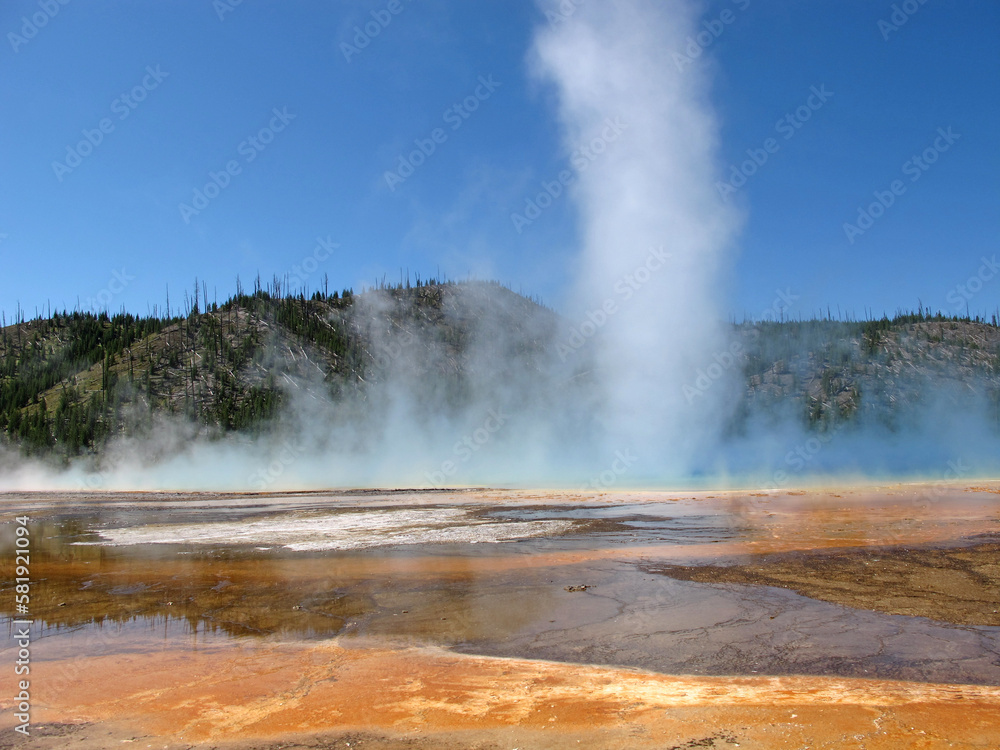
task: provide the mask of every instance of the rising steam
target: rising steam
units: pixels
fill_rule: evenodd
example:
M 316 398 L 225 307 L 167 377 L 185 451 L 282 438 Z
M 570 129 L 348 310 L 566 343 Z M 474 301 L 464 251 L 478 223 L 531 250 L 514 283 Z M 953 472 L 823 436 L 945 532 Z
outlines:
M 272 431 L 258 438 L 223 436 L 179 419 L 158 419 L 144 438 L 122 439 L 110 446 L 98 463 L 81 461 L 62 473 L 0 452 L 0 489 L 170 489 L 271 491 L 352 486 L 452 487 L 462 485 L 587 487 L 725 485 L 784 486 L 803 483 L 811 475 L 852 471 L 859 475 L 918 473 L 956 478 L 996 469 L 1000 448 L 996 428 L 978 415 L 1000 414 L 997 383 L 974 382 L 964 370 L 942 371 L 909 388 L 901 363 L 885 363 L 885 388 L 853 399 L 857 418 L 820 434 L 804 430 L 802 404 L 756 401 L 746 393 L 746 356 L 755 346 L 762 362 L 775 341 L 757 341 L 758 330 L 736 332 L 722 321 L 727 277 L 740 218 L 716 193 L 718 125 L 709 103 L 710 65 L 704 60 L 679 68 L 673 57 L 696 31 L 698 6 L 687 0 L 539 0 L 550 21 L 539 26 L 528 59 L 531 72 L 555 97 L 564 153 L 576 171 L 569 187 L 583 241 L 576 265 L 566 271 L 575 293 L 562 318 L 496 285 L 474 283 L 412 292 L 442 294 L 432 319 L 413 319 L 398 295 L 375 291 L 358 296 L 349 312 L 331 308 L 331 323 L 351 327 L 365 348 L 365 373 L 333 398 L 318 353 L 275 333 L 264 369 L 284 387 L 285 409 Z M 790 356 L 805 360 L 830 342 L 801 338 Z M 883 400 L 920 393 L 901 417 Z M 958 386 L 947 398 L 938 384 L 944 379 Z
M 662 478 L 687 474 L 695 457 L 715 441 L 734 392 L 723 384 L 703 392 L 693 388 L 695 373 L 728 347 L 720 317 L 720 302 L 724 297 L 721 268 L 728 263 L 737 218 L 712 187 L 716 166 L 717 125 L 707 100 L 707 71 L 694 65 L 683 70 L 672 61 L 672 53 L 683 48 L 697 21 L 697 7 L 688 1 L 616 0 L 580 3 L 569 17 L 539 32 L 534 49 L 535 71 L 556 87 L 565 151 L 586 154 L 588 165 L 573 188 L 583 239 L 576 284 L 578 337 L 593 333 L 598 382 L 604 397 L 603 420 L 608 449 L 629 448 L 645 463 L 644 473 Z M 558 8 L 554 1 L 546 4 L 550 19 Z

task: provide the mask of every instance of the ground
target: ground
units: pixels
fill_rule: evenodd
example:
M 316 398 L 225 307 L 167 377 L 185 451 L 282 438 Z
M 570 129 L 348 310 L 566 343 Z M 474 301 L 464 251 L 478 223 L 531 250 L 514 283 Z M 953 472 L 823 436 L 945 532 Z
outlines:
M 1000 638 L 997 588 L 1000 554 L 997 484 L 719 493 L 610 493 L 510 492 L 305 494 L 281 497 L 165 496 L 104 497 L 7 496 L 3 512 L 36 518 L 32 569 L 36 624 L 32 645 L 32 736 L 25 739 L 13 731 L 13 650 L 5 648 L 0 676 L 0 748 L 138 748 L 264 750 L 283 748 L 651 748 L 677 750 L 699 748 L 994 748 L 1000 745 Z M 372 546 L 347 521 L 404 508 L 412 526 L 404 537 L 366 521 Z M 252 544 L 219 544 L 209 532 L 240 517 L 262 522 Z M 356 545 L 352 550 L 289 550 L 280 543 L 315 545 L 317 529 Z M 477 544 L 426 542 L 478 522 Z M 202 542 L 160 544 L 182 526 Z M 259 533 L 274 533 L 274 546 L 259 550 Z M 11 556 L 4 554 L 4 577 L 9 579 Z

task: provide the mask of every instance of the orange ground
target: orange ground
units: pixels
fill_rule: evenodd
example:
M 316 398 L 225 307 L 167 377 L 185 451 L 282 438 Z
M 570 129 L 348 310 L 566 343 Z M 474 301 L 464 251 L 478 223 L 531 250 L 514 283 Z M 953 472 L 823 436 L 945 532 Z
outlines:
M 1000 748 L 1000 687 L 932 684 L 821 677 L 678 677 L 634 670 L 462 655 L 432 647 L 407 647 L 376 640 L 294 642 L 212 639 L 197 647 L 172 641 L 126 653 L 61 653 L 45 661 L 44 640 L 32 644 L 40 660 L 32 663 L 32 727 L 71 723 L 64 736 L 36 736 L 24 743 L 13 731 L 14 669 L 0 670 L 0 749 L 13 737 L 16 746 L 94 750 L 106 748 L 341 747 L 390 748 L 659 748 L 673 750 L 713 747 L 816 749 Z M 898 486 L 803 492 L 686 493 L 737 518 L 757 531 L 749 542 L 662 549 L 653 546 L 476 558 L 473 565 L 484 569 L 567 565 L 598 558 L 655 559 L 660 553 L 696 559 L 711 554 L 947 541 L 999 528 L 997 482 L 973 487 Z M 579 494 L 486 491 L 474 497 L 481 503 L 636 502 L 668 499 L 664 494 L 629 493 L 582 498 Z M 448 576 L 456 559 L 421 558 L 419 574 Z M 282 573 L 288 581 L 319 575 L 311 561 L 295 561 Z M 342 575 L 372 575 L 372 560 L 362 560 L 357 570 L 341 567 Z M 405 577 L 407 561 L 393 560 L 382 564 Z M 40 562 L 36 574 L 57 574 L 58 563 Z M 180 561 L 161 561 L 165 575 L 187 564 Z
M 315 645 L 229 645 L 192 652 L 179 650 L 99 657 L 80 656 L 67 662 L 42 662 L 33 669 L 35 725 L 53 722 L 105 722 L 128 729 L 136 736 L 168 739 L 168 747 L 202 746 L 207 740 L 264 740 L 362 729 L 409 737 L 461 732 L 468 741 L 502 737 L 524 740 L 528 747 L 675 747 L 712 738 L 712 747 L 795 748 L 996 748 L 1000 742 L 1000 688 L 824 678 L 784 677 L 700 678 L 667 676 L 639 671 L 458 655 L 431 648 L 344 648 L 333 641 Z M 10 701 L 3 702 L 2 725 L 6 733 L 12 724 Z

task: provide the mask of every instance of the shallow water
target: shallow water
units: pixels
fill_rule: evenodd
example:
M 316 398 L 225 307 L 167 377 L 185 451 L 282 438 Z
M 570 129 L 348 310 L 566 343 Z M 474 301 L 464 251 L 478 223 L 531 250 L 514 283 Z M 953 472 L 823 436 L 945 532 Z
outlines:
M 803 495 L 784 493 L 671 495 L 636 493 L 614 496 L 509 492 L 296 494 L 277 496 L 161 495 L 101 496 L 17 495 L 6 497 L 0 551 L 5 573 L 12 568 L 12 516 L 31 514 L 32 602 L 37 658 L 58 660 L 85 647 L 95 653 L 141 652 L 161 648 L 204 648 L 233 639 L 296 640 L 339 637 L 341 642 L 437 645 L 463 652 L 644 668 L 671 674 L 740 675 L 792 674 L 853 676 L 1000 685 L 1000 628 L 967 626 L 853 609 L 807 598 L 784 589 L 685 582 L 643 572 L 650 562 L 725 563 L 762 551 L 950 541 L 1000 530 L 996 494 L 900 487 Z M 10 621 L 13 595 L 3 591 L 0 609 Z

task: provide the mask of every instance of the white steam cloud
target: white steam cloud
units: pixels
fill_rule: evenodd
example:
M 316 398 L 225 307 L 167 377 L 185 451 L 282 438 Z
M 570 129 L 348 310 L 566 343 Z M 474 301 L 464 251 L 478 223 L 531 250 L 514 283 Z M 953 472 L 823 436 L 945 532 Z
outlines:
M 794 341 L 786 331 L 735 331 L 722 320 L 728 272 L 741 217 L 716 194 L 718 125 L 709 102 L 711 65 L 704 57 L 681 70 L 672 58 L 696 33 L 700 6 L 687 0 L 578 0 L 573 3 L 539 0 L 553 22 L 540 24 L 528 59 L 532 74 L 554 93 L 565 155 L 577 173 L 569 190 L 579 215 L 582 243 L 577 266 L 570 270 L 575 295 L 563 318 L 495 284 L 472 283 L 357 295 L 352 306 L 327 305 L 330 327 L 349 332 L 364 354 L 351 378 L 329 365 L 328 352 L 315 351 L 277 326 L 268 326 L 267 357 L 258 358 L 243 376 L 281 383 L 285 409 L 261 436 L 228 435 L 179 417 L 153 419 L 142 437 L 118 437 L 104 452 L 61 471 L 0 451 L 0 490 L 59 489 L 287 490 L 372 486 L 430 488 L 468 485 L 585 487 L 790 486 L 824 474 L 879 476 L 911 474 L 965 478 L 996 468 L 1000 449 L 1000 381 L 927 356 L 940 369 L 920 374 L 907 355 L 928 343 L 915 338 L 900 357 L 877 363 L 878 376 L 864 380 L 854 419 L 834 419 L 835 428 L 805 428 L 806 387 L 832 387 L 837 363 L 869 362 L 847 329 L 802 328 Z M 821 383 L 813 362 L 831 362 Z M 139 417 L 148 418 L 149 404 L 137 403 Z M 943 380 L 958 386 L 954 394 L 944 394 Z
M 728 261 L 738 219 L 714 189 L 718 127 L 707 98 L 709 83 L 704 66 L 677 67 L 671 53 L 683 49 L 698 20 L 696 5 L 685 0 L 613 0 L 578 4 L 572 14 L 538 33 L 533 62 L 538 75 L 556 86 L 566 151 L 589 161 L 572 191 L 579 209 L 583 240 L 577 284 L 576 317 L 585 333 L 593 331 L 598 379 L 604 398 L 603 421 L 607 429 L 608 450 L 629 447 L 660 477 L 685 474 L 696 455 L 715 441 L 735 391 L 722 385 L 693 397 L 684 388 L 694 383 L 696 370 L 710 364 L 712 355 L 728 348 L 718 302 L 724 298 L 722 266 Z M 541 6 L 551 14 L 559 11 L 555 0 Z

